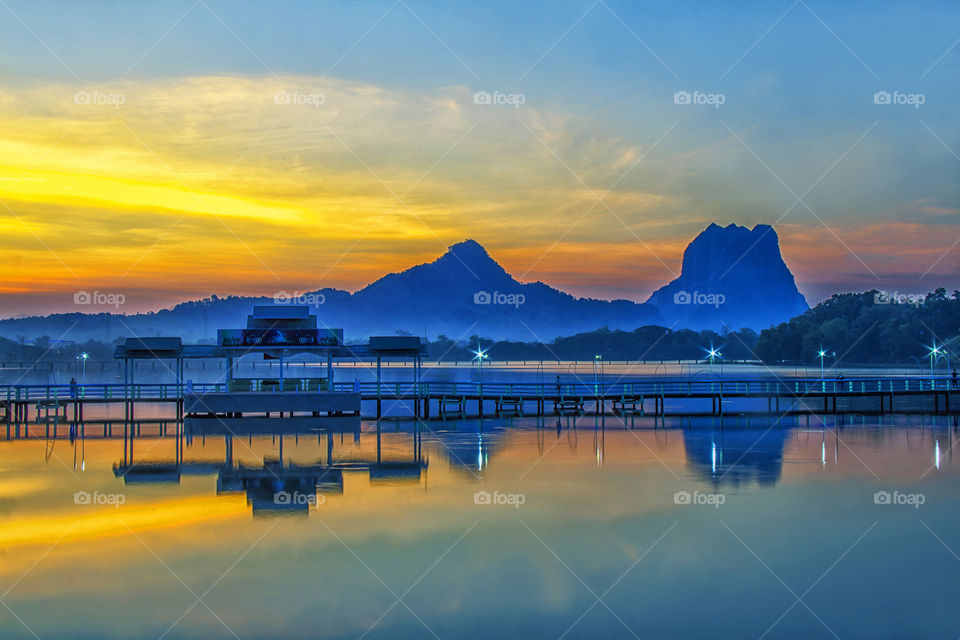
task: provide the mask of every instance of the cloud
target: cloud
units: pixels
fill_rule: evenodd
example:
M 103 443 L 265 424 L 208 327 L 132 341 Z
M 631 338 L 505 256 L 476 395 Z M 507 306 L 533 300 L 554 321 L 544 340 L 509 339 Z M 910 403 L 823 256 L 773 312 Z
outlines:
M 469 87 L 454 86 L 423 93 L 402 92 L 345 80 L 302 76 L 212 76 L 102 84 L 52 84 L 9 87 L 0 101 L 0 158 L 0 197 L 12 208 L 0 220 L 9 235 L 2 252 L 23 254 L 48 277 L 66 264 L 72 271 L 99 282 L 123 276 L 126 286 L 147 286 L 156 273 L 171 269 L 185 280 L 206 278 L 206 269 L 215 269 L 226 290 L 236 286 L 240 273 L 246 286 L 276 282 L 278 275 L 308 278 L 317 265 L 335 261 L 360 237 L 360 250 L 340 262 L 328 283 L 302 282 L 305 287 L 326 284 L 357 287 L 372 270 L 362 244 L 392 242 L 395 252 L 437 252 L 456 239 L 470 235 L 492 245 L 509 242 L 520 232 L 552 242 L 560 225 L 573 223 L 594 200 L 580 178 L 593 190 L 611 183 L 637 147 L 619 137 L 602 135 L 566 116 L 533 109 L 477 104 Z M 670 201 L 668 196 L 626 185 L 611 192 L 597 191 L 626 218 Z M 11 278 L 27 286 L 31 278 L 24 264 Z
M 533 95 L 520 107 L 476 102 L 473 87 L 456 85 L 418 91 L 393 89 L 338 78 L 307 75 L 211 75 L 98 84 L 32 83 L 6 86 L 0 97 L 0 202 L 0 257 L 8 266 L 7 291 L 156 290 L 158 278 L 174 278 L 186 298 L 198 292 L 269 293 L 282 281 L 289 288 L 332 286 L 355 289 L 381 274 L 433 258 L 453 242 L 472 236 L 493 251 L 548 253 L 526 276 L 597 295 L 648 290 L 667 275 L 659 259 L 677 262 L 680 248 L 714 218 L 746 224 L 775 221 L 794 198 L 730 132 L 713 122 L 684 122 L 671 129 L 670 120 L 638 117 L 663 109 L 636 102 L 636 122 L 609 121 L 605 114 L 566 113 L 537 104 Z M 890 142 L 878 127 L 805 200 L 858 252 L 873 255 L 864 233 L 882 221 L 933 222 L 948 231 L 955 206 L 948 193 L 895 197 L 897 177 L 875 194 L 876 175 L 898 175 L 889 158 Z M 734 126 L 743 140 L 800 192 L 857 138 L 833 129 L 800 145 L 770 144 L 764 124 Z M 799 205 L 784 222 L 797 231 L 783 246 L 801 283 L 819 281 L 850 258 L 846 249 Z M 953 237 L 916 233 L 916 253 L 943 252 Z M 578 262 L 579 275 L 570 273 L 556 256 L 595 255 L 597 246 L 610 246 L 603 259 Z M 902 248 L 896 254 L 897 270 L 923 263 Z M 879 255 L 865 260 L 877 271 L 888 263 Z

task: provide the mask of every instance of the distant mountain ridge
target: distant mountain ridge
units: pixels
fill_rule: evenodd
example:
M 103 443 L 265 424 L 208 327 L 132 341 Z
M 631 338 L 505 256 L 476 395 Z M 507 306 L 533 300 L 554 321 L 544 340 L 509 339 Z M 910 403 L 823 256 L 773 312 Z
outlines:
M 354 293 L 328 287 L 311 292 L 290 292 L 280 295 L 280 302 L 315 304 L 313 311 L 324 326 L 344 329 L 346 338 L 362 340 L 371 335 L 391 335 L 400 331 L 434 338 L 442 334 L 456 340 L 476 335 L 500 339 L 549 342 L 558 336 L 590 331 L 602 327 L 629 329 L 665 322 L 653 305 L 623 300 L 609 301 L 575 297 L 540 282 L 520 283 L 504 270 L 478 242 L 467 240 L 453 245 L 436 260 L 385 276 Z M 111 314 L 54 314 L 49 316 L 0 320 L 0 335 L 13 339 L 18 335 L 68 335 L 75 340 L 94 339 L 103 340 L 132 335 L 179 335 L 188 341 L 215 340 L 216 329 L 241 327 L 254 304 L 274 303 L 274 298 L 233 296 L 182 303 L 159 312 L 122 316 Z
M 555 338 L 605 328 L 630 330 L 649 325 L 695 328 L 749 327 L 758 329 L 787 320 L 808 308 L 781 256 L 776 232 L 764 224 L 750 230 L 733 225 L 723 228 L 713 223 L 686 248 L 680 277 L 655 292 L 646 303 L 577 298 L 541 282 L 521 283 L 508 273 L 479 243 L 469 239 L 453 245 L 436 260 L 383 276 L 354 293 L 328 287 L 310 292 L 279 292 L 278 298 L 233 296 L 185 302 L 156 312 L 126 315 L 73 313 L 0 320 L 0 336 L 9 338 L 46 336 L 107 341 L 126 336 L 177 335 L 188 341 L 214 342 L 217 329 L 242 327 L 254 304 L 281 302 L 311 305 L 323 326 L 343 329 L 349 340 L 364 340 L 367 336 L 406 333 L 464 340 L 473 335 L 496 339 L 549 342 Z M 725 301 L 720 305 L 701 304 L 700 296 L 722 295 Z M 684 293 L 692 298 L 684 303 Z
M 778 236 L 770 225 L 759 224 L 751 229 L 733 224 L 723 227 L 713 223 L 697 236 L 684 251 L 680 276 L 651 295 L 647 302 L 656 306 L 667 321 L 680 327 L 698 329 L 749 328 L 760 330 L 785 321 L 808 310 L 809 306 L 797 287 L 794 277 L 782 258 Z

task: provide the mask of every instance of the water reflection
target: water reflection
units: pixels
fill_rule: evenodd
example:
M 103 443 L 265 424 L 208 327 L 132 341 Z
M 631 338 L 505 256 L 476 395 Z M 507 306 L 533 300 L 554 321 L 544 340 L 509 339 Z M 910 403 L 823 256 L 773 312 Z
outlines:
M 598 591 L 616 583 L 604 602 L 642 637 L 709 637 L 719 619 L 738 636 L 759 637 L 794 600 L 763 565 L 773 568 L 792 589 L 805 589 L 835 563 L 837 568 L 811 593 L 810 606 L 842 637 L 883 637 L 890 625 L 875 612 L 890 612 L 906 622 L 898 637 L 948 637 L 956 625 L 950 600 L 960 588 L 951 553 L 930 532 L 955 549 L 960 536 L 956 491 L 957 468 L 950 464 L 958 429 L 952 417 L 779 422 L 740 419 L 626 419 L 590 416 L 450 421 L 314 422 L 307 427 L 278 422 L 230 424 L 233 433 L 210 424 L 139 423 L 112 430 L 90 423 L 76 431 L 71 450 L 64 429 L 59 441 L 34 424 L 31 437 L 0 445 L 0 574 L 12 589 L 4 600 L 41 638 L 86 637 L 159 637 L 181 616 L 169 638 L 233 638 L 201 604 L 182 617 L 196 598 L 169 574 L 172 569 L 198 594 L 216 584 L 204 602 L 241 637 L 334 637 L 422 637 L 429 635 L 403 606 L 381 616 L 396 600 L 370 572 L 399 594 L 416 584 L 403 601 L 442 638 L 562 636 L 594 600 L 572 572 Z M 597 607 L 565 637 L 631 637 L 608 611 Z M 775 637 L 807 638 L 827 635 L 810 613 L 797 607 Z M 705 492 L 722 482 L 726 501 L 720 508 L 675 502 L 677 491 Z M 874 503 L 876 491 L 924 494 L 922 508 Z M 12 616 L 0 616 L 0 638 L 32 638 Z M 476 502 L 479 492 L 524 495 L 519 505 Z M 124 504 L 75 503 L 74 491 L 124 498 Z M 915 634 L 906 627 L 922 619 L 936 624 Z M 71 615 L 50 616 L 50 601 Z M 692 601 L 703 615 L 689 616 Z
M 764 486 L 774 485 L 781 478 L 785 444 L 788 437 L 788 430 L 776 428 L 765 431 L 735 429 L 705 430 L 686 429 L 683 433 L 683 439 L 690 468 L 703 478 L 710 481 L 714 486 L 726 485 L 735 486 L 751 482 Z
M 178 434 L 173 460 L 134 461 L 134 430 L 124 430 L 124 458 L 113 466 L 114 475 L 127 485 L 158 484 L 179 484 L 183 475 L 194 476 L 216 475 L 216 495 L 245 494 L 254 515 L 289 513 L 307 515 L 311 509 L 324 504 L 327 495 L 342 495 L 344 491 L 344 472 L 368 472 L 370 485 L 419 484 L 428 464 L 422 453 L 422 431 L 414 430 L 410 433 L 409 446 L 405 454 L 391 450 L 384 454 L 381 437 L 382 424 L 377 423 L 376 458 L 371 460 L 351 455 L 352 447 L 340 455 L 333 454 L 336 437 L 351 434 L 355 444 L 360 442 L 361 424 L 358 416 L 337 416 L 320 418 L 241 418 L 230 420 L 215 418 L 188 418 L 184 421 L 182 434 Z M 207 437 L 223 439 L 223 461 L 192 460 L 184 455 L 184 443 L 190 446 L 197 437 L 205 445 Z M 249 465 L 234 459 L 237 446 L 252 453 L 253 437 L 271 436 L 276 455 L 263 455 L 261 465 Z M 284 452 L 284 445 L 292 441 L 302 456 L 301 435 L 305 442 L 314 442 L 314 460 L 304 463 L 290 461 Z
M 438 424 L 427 424 L 429 436 L 439 444 L 441 449 L 448 459 L 451 468 L 457 471 L 459 475 L 479 480 L 491 464 L 491 459 L 505 443 L 505 439 L 509 429 L 517 428 L 514 418 L 501 419 L 465 419 L 453 421 L 444 421 Z
M 395 419 L 363 423 L 358 416 L 259 418 L 188 418 L 182 422 L 140 422 L 122 425 L 122 431 L 105 423 L 101 430 L 94 422 L 69 426 L 74 471 L 84 471 L 86 439 L 110 439 L 115 432 L 123 442 L 122 455 L 113 465 L 113 475 L 125 485 L 180 485 L 186 477 L 215 477 L 216 495 L 243 494 L 253 514 L 280 513 L 306 514 L 326 501 L 326 496 L 345 495 L 344 472 L 365 474 L 370 486 L 422 486 L 426 492 L 428 461 L 423 448 L 425 439 L 434 453 L 446 461 L 453 476 L 470 482 L 481 482 L 498 475 L 499 458 L 509 452 L 530 458 L 530 469 L 552 455 L 580 458 L 589 450 L 592 465 L 598 468 L 608 465 L 608 445 L 617 465 L 622 462 L 621 451 L 639 445 L 648 463 L 681 460 L 695 477 L 716 487 L 773 486 L 781 480 L 787 462 L 824 468 L 846 455 L 851 465 L 871 472 L 879 465 L 870 449 L 855 453 L 840 439 L 843 429 L 866 423 L 863 416 L 829 418 L 831 424 L 806 418 L 770 423 L 740 416 L 666 419 L 654 417 L 574 415 L 531 418 L 496 418 L 422 421 Z M 957 417 L 917 417 L 890 419 L 889 426 L 897 429 L 874 428 L 860 434 L 862 441 L 880 446 L 888 434 L 895 433 L 907 450 L 920 449 L 935 471 L 951 458 L 957 435 Z M 53 435 L 46 439 L 45 461 L 51 461 L 59 432 L 44 426 L 35 436 Z M 144 454 L 135 454 L 134 442 L 153 442 Z M 163 441 L 166 458 L 153 450 Z M 368 448 L 375 437 L 375 449 Z

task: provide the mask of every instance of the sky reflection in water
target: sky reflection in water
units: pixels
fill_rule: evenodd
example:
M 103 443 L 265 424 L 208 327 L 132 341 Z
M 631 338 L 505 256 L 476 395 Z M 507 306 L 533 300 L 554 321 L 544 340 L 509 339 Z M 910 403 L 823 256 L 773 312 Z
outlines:
M 651 421 L 636 419 L 628 429 L 620 418 L 587 416 L 433 422 L 418 438 L 410 421 L 381 423 L 379 457 L 377 423 L 364 421 L 361 432 L 286 435 L 282 438 L 266 435 L 232 439 L 232 452 L 223 436 L 195 436 L 185 443 L 180 463 L 174 436 L 156 437 L 148 428 L 125 449 L 124 440 L 87 437 L 85 442 L 22 440 L 0 443 L 0 598 L 0 635 L 5 638 L 113 637 L 239 638 L 476 637 L 728 637 L 957 637 L 960 627 L 951 605 L 960 585 L 960 537 L 952 449 L 958 434 L 951 418 L 847 418 L 845 423 L 799 418 L 777 426 L 761 419 L 702 419 L 679 429 L 679 419 L 655 430 Z M 88 492 L 91 504 L 75 504 L 77 492 Z M 272 504 L 277 491 L 291 496 L 286 504 Z M 297 506 L 298 491 L 316 497 Z

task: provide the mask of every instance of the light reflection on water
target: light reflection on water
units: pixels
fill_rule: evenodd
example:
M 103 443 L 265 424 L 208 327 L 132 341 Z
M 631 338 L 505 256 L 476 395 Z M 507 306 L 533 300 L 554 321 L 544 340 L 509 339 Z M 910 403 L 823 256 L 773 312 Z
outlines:
M 958 436 L 953 417 L 845 418 L 798 418 L 775 424 L 759 419 L 715 419 L 651 421 L 586 416 L 429 422 L 418 434 L 413 421 L 363 422 L 361 430 L 226 438 L 222 436 L 158 437 L 148 424 L 137 438 L 103 439 L 101 429 L 88 425 L 84 441 L 33 439 L 0 442 L 0 599 L 0 638 L 158 638 L 270 638 L 419 638 L 642 637 L 767 637 L 958 637 L 960 629 L 953 602 L 960 586 L 960 526 L 952 448 Z M 273 505 L 278 493 L 313 492 L 312 503 Z M 92 504 L 75 504 L 76 492 L 87 492 Z

